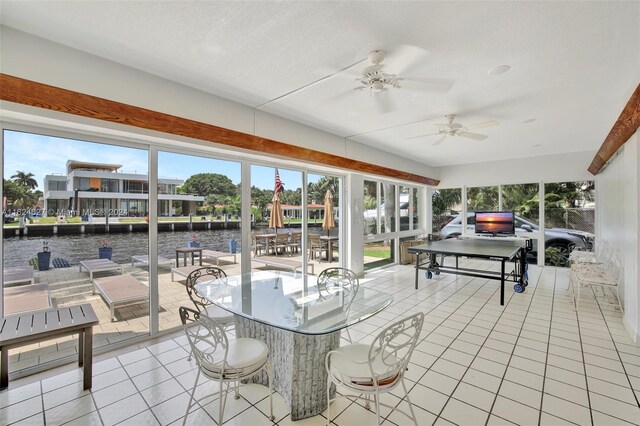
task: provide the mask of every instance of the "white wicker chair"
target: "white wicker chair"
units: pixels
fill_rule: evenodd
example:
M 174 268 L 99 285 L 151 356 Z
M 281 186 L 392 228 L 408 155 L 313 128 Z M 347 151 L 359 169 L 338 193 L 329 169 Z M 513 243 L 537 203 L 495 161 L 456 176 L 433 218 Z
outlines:
M 366 399 L 366 408 L 369 408 L 369 396 L 373 394 L 376 406 L 377 424 L 380 425 L 380 405 L 384 406 L 398 411 L 410 418 L 417 424 L 417 420 L 404 381 L 404 375 L 412 353 L 417 343 L 424 321 L 424 313 L 417 313 L 391 325 L 378 334 L 371 345 L 353 344 L 342 347 L 328 353 L 325 361 L 328 374 L 327 391 L 327 426 L 331 421 L 331 402 L 337 398 L 330 398 L 330 392 L 332 384 L 339 385 L 358 394 L 348 396 Z M 401 383 L 412 415 L 398 409 L 380 402 L 380 395 L 391 391 Z
M 241 338 L 229 341 L 223 327 L 207 316 L 190 308 L 180 307 L 179 311 L 181 320 L 191 348 L 191 352 L 195 358 L 198 366 L 198 372 L 193 387 L 182 424 L 186 424 L 187 417 L 192 406 L 199 401 L 194 401 L 194 396 L 198 383 L 201 374 L 211 380 L 218 382 L 219 386 L 218 396 L 219 402 L 219 411 L 217 424 L 222 426 L 224 410 L 231 383 L 237 400 L 239 393 L 240 380 L 250 377 L 264 370 L 267 374 L 269 385 L 270 419 L 274 420 L 272 397 L 272 371 L 268 356 L 268 349 L 266 344 L 256 339 L 248 338 Z M 205 395 L 201 400 L 212 395 Z

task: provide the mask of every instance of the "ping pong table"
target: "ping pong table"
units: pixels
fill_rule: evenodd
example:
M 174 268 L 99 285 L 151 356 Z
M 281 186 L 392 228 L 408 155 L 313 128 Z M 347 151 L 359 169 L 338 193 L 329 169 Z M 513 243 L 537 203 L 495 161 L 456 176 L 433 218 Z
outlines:
M 500 304 L 504 306 L 504 291 L 505 281 L 515 282 L 514 290 L 519 293 L 523 292 L 528 284 L 526 253 L 532 249 L 532 241 L 528 239 L 506 240 L 496 237 L 483 239 L 449 239 L 429 242 L 408 248 L 408 252 L 416 255 L 416 262 L 415 289 L 418 289 L 419 270 L 425 270 L 426 279 L 431 279 L 434 275 L 438 275 L 442 272 L 475 277 L 499 280 L 501 284 L 500 291 Z M 500 271 L 459 267 L 459 257 L 493 260 L 500 262 Z M 455 256 L 455 266 L 444 266 L 444 257 Z M 512 271 L 507 271 L 507 263 L 513 261 L 514 267 Z M 437 262 L 436 255 L 442 255 L 441 265 Z M 421 254 L 427 254 L 425 259 Z

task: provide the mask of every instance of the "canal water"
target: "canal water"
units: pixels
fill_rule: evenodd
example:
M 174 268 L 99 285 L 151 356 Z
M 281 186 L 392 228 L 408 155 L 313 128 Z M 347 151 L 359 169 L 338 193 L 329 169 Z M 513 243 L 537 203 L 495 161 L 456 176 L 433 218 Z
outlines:
M 148 233 L 115 233 L 113 234 L 87 234 L 46 237 L 23 237 L 5 238 L 3 242 L 4 267 L 23 266 L 28 264 L 29 259 L 37 257 L 37 253 L 42 251 L 43 241 L 47 241 L 51 255 L 51 259 L 60 258 L 67 260 L 70 265 L 77 265 L 81 260 L 98 258 L 98 250 L 102 245 L 100 240 L 108 240 L 108 246 L 113 248 L 112 260 L 117 263 L 131 263 L 131 256 L 148 254 Z M 179 247 L 186 247 L 193 234 L 197 236 L 202 248 L 225 252 L 229 252 L 229 241 L 233 240 L 237 241 L 239 252 L 241 235 L 239 229 L 229 230 L 180 231 L 158 233 L 158 254 L 167 258 L 175 258 L 175 249 Z M 278 233 L 290 232 L 290 229 L 279 229 Z M 321 229 L 312 229 L 312 233 L 322 232 Z M 334 229 L 332 234 L 338 230 Z
M 102 245 L 100 240 L 108 240 L 108 246 L 113 248 L 112 260 L 117 263 L 131 263 L 131 256 L 148 254 L 148 233 L 115 233 L 113 234 L 87 234 L 49 237 L 45 238 L 41 237 L 4 238 L 4 266 L 24 266 L 41 251 L 43 241 L 47 241 L 51 255 L 51 259 L 62 258 L 68 261 L 70 265 L 77 265 L 81 260 L 98 258 L 98 250 Z M 192 240 L 192 235 L 196 235 L 203 248 L 227 252 L 229 251 L 228 243 L 231 239 L 238 241 L 239 250 L 240 230 L 209 230 L 196 232 L 186 231 L 164 232 L 158 233 L 158 254 L 170 259 L 175 257 L 175 248 L 184 247 Z

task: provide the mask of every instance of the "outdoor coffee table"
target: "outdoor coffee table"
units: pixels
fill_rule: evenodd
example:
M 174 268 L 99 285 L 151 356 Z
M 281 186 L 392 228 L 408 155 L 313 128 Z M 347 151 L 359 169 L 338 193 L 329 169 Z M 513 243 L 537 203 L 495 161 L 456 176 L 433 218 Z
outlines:
M 292 421 L 317 415 L 327 408 L 327 374 L 325 366 L 325 357 L 328 352 L 340 348 L 340 330 L 364 320 L 386 308 L 393 300 L 392 296 L 376 290 L 361 286 L 355 296 L 350 292 L 335 291 L 331 297 L 321 297 L 316 285 L 317 277 L 286 272 L 265 271 L 250 273 L 196 284 L 195 290 L 216 305 L 234 314 L 236 337 L 251 337 L 264 341 L 269 348 L 269 354 L 273 367 L 273 387 L 284 399 L 289 406 Z M 249 380 L 267 385 L 266 374 L 262 373 Z
M 108 259 L 91 259 L 87 260 L 79 261 L 79 270 L 81 273 L 83 268 L 88 271 L 90 275 L 90 279 L 93 280 L 93 274 L 97 272 L 114 271 L 119 271 L 122 275 L 123 271 L 122 266 Z
M 187 254 L 191 253 L 191 265 L 195 265 L 195 254 L 198 253 L 199 265 L 202 266 L 202 254 L 203 248 L 198 248 L 183 247 L 175 249 L 176 253 L 176 267 L 180 267 L 179 255 L 182 254 L 183 258 L 184 266 L 187 266 Z

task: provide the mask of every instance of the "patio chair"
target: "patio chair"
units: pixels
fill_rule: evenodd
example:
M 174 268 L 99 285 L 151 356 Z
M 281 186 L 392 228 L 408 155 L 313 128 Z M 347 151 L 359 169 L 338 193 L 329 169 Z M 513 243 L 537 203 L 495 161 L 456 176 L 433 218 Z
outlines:
M 322 258 L 322 252 L 326 250 L 326 245 L 322 241 L 319 234 L 308 234 L 309 256 L 309 260 L 314 260 L 317 256 L 318 260 Z
M 70 267 L 70 265 L 66 259 L 58 258 L 54 258 L 52 261 L 53 267 L 56 268 L 66 268 Z
M 264 251 L 266 247 L 265 244 L 263 244 L 257 241 L 257 239 L 254 232 L 251 233 L 252 243 L 252 249 L 254 253 L 254 256 L 258 256 L 260 254 Z
M 276 256 L 278 256 L 278 253 L 281 252 L 285 254 L 289 245 L 289 233 L 280 233 L 276 235 L 276 239 L 272 241 L 272 248 Z
M 199 401 L 194 401 L 194 396 L 201 374 L 210 380 L 217 382 L 217 391 L 213 395 L 218 394 L 219 405 L 217 425 L 222 425 L 224 410 L 228 393 L 232 384 L 236 399 L 239 399 L 239 391 L 240 381 L 251 377 L 263 371 L 267 374 L 269 388 L 270 420 L 274 419 L 273 413 L 272 390 L 272 370 L 268 354 L 268 348 L 266 344 L 259 340 L 251 338 L 238 338 L 234 340 L 228 340 L 224 327 L 203 313 L 184 307 L 180 307 L 179 312 L 182 324 L 198 366 L 198 370 L 182 424 L 185 425 L 192 406 Z M 211 397 L 208 393 L 202 399 Z
M 294 232 L 290 234 L 290 237 L 288 245 L 288 246 L 290 253 L 299 253 L 302 247 L 302 239 L 301 241 L 302 236 L 301 232 Z
M 390 325 L 377 335 L 371 345 L 355 344 L 344 346 L 327 354 L 325 361 L 325 366 L 328 374 L 327 389 L 327 425 L 331 424 L 331 402 L 343 394 L 330 399 L 330 392 L 332 385 L 340 386 L 344 389 L 354 391 L 358 395 L 348 395 L 349 398 L 362 398 L 366 400 L 365 408 L 369 409 L 369 396 L 373 395 L 376 407 L 377 424 L 380 425 L 380 405 L 395 410 L 411 418 L 417 426 L 417 421 L 404 380 L 404 375 L 411 356 L 416 345 L 424 322 L 424 313 L 417 313 Z M 401 383 L 411 415 L 406 413 L 398 408 L 381 402 L 380 398 L 381 394 L 393 391 Z
M 344 303 L 348 306 L 345 310 L 345 315 L 348 315 L 352 303 L 359 289 L 359 280 L 356 273 L 346 268 L 336 267 L 324 269 L 318 276 L 317 281 L 318 291 L 321 299 L 327 300 L 339 293 L 344 299 Z M 348 327 L 345 329 L 347 333 L 347 340 L 352 344 L 352 339 L 350 335 Z

